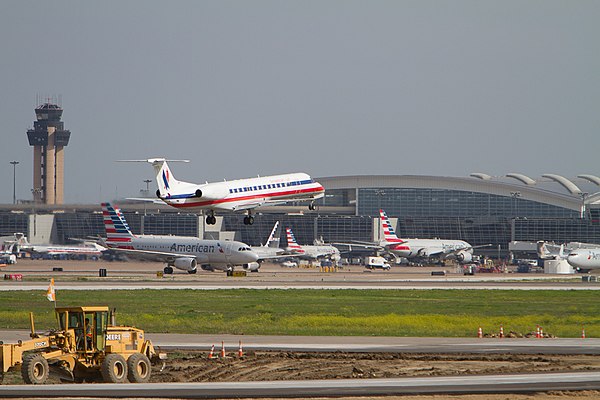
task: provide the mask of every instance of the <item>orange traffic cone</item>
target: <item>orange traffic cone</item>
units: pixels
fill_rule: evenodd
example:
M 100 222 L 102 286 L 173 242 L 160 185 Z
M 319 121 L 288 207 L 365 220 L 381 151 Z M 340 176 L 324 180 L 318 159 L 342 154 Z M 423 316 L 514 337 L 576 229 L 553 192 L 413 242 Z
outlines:
M 581 338 L 584 339 L 586 338 L 585 331 L 584 327 L 582 325 L 582 329 Z
M 243 356 L 243 352 L 241 339 L 239 342 L 238 357 L 242 358 Z
M 209 353 L 208 358 L 208 359 L 212 359 L 217 358 L 214 355 L 214 351 L 215 345 L 213 344 Z
M 536 338 L 540 338 L 541 337 L 540 332 L 540 327 L 541 326 L 537 325 L 536 330 Z
M 500 325 L 500 331 L 499 336 L 500 338 L 504 338 L 504 334 L 503 325 Z
M 221 358 L 225 358 L 226 356 L 225 354 L 225 350 L 224 341 L 222 341 L 222 346 L 221 350 L 220 355 Z
M 540 338 L 544 338 L 543 333 L 543 329 L 544 328 L 540 327 Z
M 478 329 L 478 338 L 483 338 L 483 334 L 482 329 L 480 326 Z

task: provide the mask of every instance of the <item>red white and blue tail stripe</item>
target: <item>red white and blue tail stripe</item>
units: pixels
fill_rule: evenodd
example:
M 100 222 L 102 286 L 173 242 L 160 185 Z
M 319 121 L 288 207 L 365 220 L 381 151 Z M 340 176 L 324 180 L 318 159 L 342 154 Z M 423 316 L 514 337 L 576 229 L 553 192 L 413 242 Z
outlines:
M 303 248 L 298 244 L 292 231 L 291 228 L 286 228 L 286 233 L 288 246 L 288 250 L 292 251 L 295 253 L 303 253 L 305 252 Z
M 403 241 L 397 237 L 396 233 L 389 220 L 389 219 L 384 210 L 380 209 L 380 219 L 385 241 L 391 243 L 402 243 Z
M 134 237 L 123 215 L 119 209 L 114 207 L 109 203 L 102 203 L 103 220 L 107 237 L 107 244 L 111 247 L 127 248 L 130 246 L 122 246 L 123 243 L 130 243 Z

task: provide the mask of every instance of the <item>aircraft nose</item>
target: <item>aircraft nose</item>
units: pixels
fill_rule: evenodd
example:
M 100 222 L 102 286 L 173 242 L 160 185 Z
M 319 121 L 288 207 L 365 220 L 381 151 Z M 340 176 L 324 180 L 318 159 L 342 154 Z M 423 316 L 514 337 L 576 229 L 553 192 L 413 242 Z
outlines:
M 244 256 L 247 258 L 247 261 L 245 262 L 249 263 L 257 261 L 259 257 L 258 256 L 255 252 L 253 252 L 249 251 L 251 252 L 246 252 Z

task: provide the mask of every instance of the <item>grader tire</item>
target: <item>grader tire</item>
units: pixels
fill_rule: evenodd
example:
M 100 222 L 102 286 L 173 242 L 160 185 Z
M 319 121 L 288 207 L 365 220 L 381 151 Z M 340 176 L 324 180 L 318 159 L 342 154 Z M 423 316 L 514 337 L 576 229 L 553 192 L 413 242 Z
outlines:
M 150 380 L 151 372 L 151 365 L 149 360 L 147 356 L 141 353 L 133 353 L 127 361 L 128 371 L 128 378 L 129 382 L 134 383 L 145 383 Z
M 126 381 L 128 373 L 127 370 L 127 364 L 123 356 L 119 354 L 108 354 L 104 360 L 101 366 L 101 373 L 103 378 L 105 382 L 114 383 L 123 383 Z
M 23 379 L 25 383 L 30 384 L 43 384 L 47 381 L 49 374 L 49 366 L 47 361 L 42 355 L 38 353 L 33 353 L 35 354 L 30 354 L 24 357 L 23 362 L 21 369 L 21 374 Z

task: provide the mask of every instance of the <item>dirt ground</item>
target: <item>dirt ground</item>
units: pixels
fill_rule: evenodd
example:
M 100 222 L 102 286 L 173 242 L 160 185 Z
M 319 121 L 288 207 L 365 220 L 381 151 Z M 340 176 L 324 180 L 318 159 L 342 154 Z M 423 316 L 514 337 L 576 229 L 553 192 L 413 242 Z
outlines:
M 153 366 L 152 382 L 211 382 L 285 380 L 382 378 L 480 374 L 501 374 L 546 372 L 600 371 L 600 358 L 592 355 L 573 355 L 443 354 L 379 353 L 363 353 L 341 352 L 327 353 L 264 351 L 248 351 L 240 359 L 236 352 L 228 352 L 226 358 L 209 359 L 206 351 L 180 350 L 169 352 L 165 368 L 159 372 L 160 366 Z M 454 399 L 473 400 L 549 400 L 575 398 L 583 400 L 600 399 L 600 392 L 593 391 L 523 394 L 471 395 L 439 395 L 376 397 L 371 399 L 434 400 L 450 400 Z M 4 377 L 4 384 L 22 384 L 20 375 L 15 371 Z M 349 400 L 367 400 L 372 397 L 343 398 Z M 59 383 L 51 379 L 51 383 Z
M 161 372 L 153 371 L 153 382 L 200 382 L 286 380 L 419 377 L 432 376 L 479 374 L 499 374 L 545 372 L 600 371 L 600 358 L 592 355 L 567 355 L 457 354 L 360 353 L 338 352 L 333 353 L 289 352 L 272 351 L 248 352 L 240 359 L 236 353 L 228 353 L 225 359 L 208 359 L 208 352 L 181 351 L 170 353 L 165 369 Z

